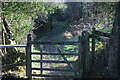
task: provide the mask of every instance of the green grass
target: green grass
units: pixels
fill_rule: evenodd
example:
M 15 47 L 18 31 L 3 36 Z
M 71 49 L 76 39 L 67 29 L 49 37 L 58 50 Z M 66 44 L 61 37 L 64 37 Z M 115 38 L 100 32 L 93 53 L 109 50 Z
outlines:
M 53 41 L 66 41 L 68 39 L 64 38 L 61 38 L 61 36 L 69 26 L 69 23 L 65 22 L 60 23 L 62 22 L 55 22 L 54 25 L 55 27 L 59 26 L 60 27 L 58 32 L 56 33 L 58 34 L 53 35 L 55 36 L 50 39 Z M 61 27 L 60 25 L 61 23 Z
M 64 50 L 64 52 L 78 52 L 78 46 L 76 45 L 65 45 Z

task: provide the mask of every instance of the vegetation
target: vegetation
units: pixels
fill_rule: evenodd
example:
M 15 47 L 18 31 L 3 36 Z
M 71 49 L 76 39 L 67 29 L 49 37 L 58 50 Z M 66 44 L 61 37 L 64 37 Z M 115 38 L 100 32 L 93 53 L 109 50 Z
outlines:
M 95 59 L 97 62 L 97 57 L 100 53 L 101 54 L 106 58 L 109 60 L 103 60 L 103 62 L 105 61 L 108 65 L 105 67 L 108 71 L 107 67 L 109 67 L 109 71 L 111 75 L 113 77 L 118 78 L 119 76 L 116 72 L 112 72 L 119 69 L 115 67 L 114 68 L 110 66 L 116 66 L 119 58 L 118 57 L 119 55 L 117 53 L 117 58 L 116 56 L 112 56 L 115 52 L 119 53 L 119 46 L 118 48 L 119 42 L 119 14 L 119 4 L 111 2 L 106 2 L 98 3 L 100 2 L 90 3 L 81 3 L 83 2 L 75 3 L 77 2 L 70 3 L 64 2 L 66 3 L 55 3 L 35 2 L 2 2 L 1 16 L 0 21 L 2 21 L 2 27 L 0 30 L 1 34 L 0 38 L 3 45 L 11 45 L 26 44 L 28 34 L 32 34 L 32 37 L 34 41 L 78 41 L 78 36 L 81 36 L 83 30 L 84 31 L 88 31 L 90 35 L 91 33 L 92 35 L 91 30 L 93 27 L 97 30 L 106 33 L 110 34 L 111 41 L 108 43 L 104 41 L 99 42 L 101 41 L 97 38 L 99 38 L 102 36 L 91 36 L 96 38 L 99 40 L 95 40 L 96 45 L 95 46 Z M 11 64 L 15 64 L 19 62 L 24 62 L 25 60 L 25 53 L 24 49 L 16 48 L 1 48 L 2 54 L 2 61 L 3 61 L 2 65 Z M 47 52 L 57 52 L 61 51 L 55 46 L 45 45 L 33 45 L 32 48 L 33 52 L 42 52 L 40 51 Z M 69 53 L 71 52 L 78 53 L 78 46 L 68 45 L 59 45 L 59 48 L 63 51 L 61 52 Z M 63 56 L 42 56 L 46 59 L 61 60 L 62 60 Z M 66 59 L 71 60 L 76 60 L 79 58 L 75 56 L 64 56 Z M 107 53 L 109 53 L 109 59 L 107 55 L 107 58 L 104 51 L 106 50 L 106 46 L 110 45 L 111 44 L 110 48 L 111 50 L 108 49 Z M 41 57 L 37 55 L 35 55 L 31 57 L 33 58 L 31 59 L 40 59 Z M 92 41 L 90 38 L 90 46 L 92 52 Z M 114 64 L 111 63 L 111 59 L 112 60 L 114 59 L 116 63 Z M 55 65 L 50 67 L 59 67 L 62 65 Z M 12 69 L 8 67 L 7 70 L 3 70 L 5 71 L 9 71 Z M 33 64 L 35 67 L 41 64 Z M 98 78 L 103 77 L 102 75 L 99 75 Z M 65 64 L 64 67 L 68 67 Z

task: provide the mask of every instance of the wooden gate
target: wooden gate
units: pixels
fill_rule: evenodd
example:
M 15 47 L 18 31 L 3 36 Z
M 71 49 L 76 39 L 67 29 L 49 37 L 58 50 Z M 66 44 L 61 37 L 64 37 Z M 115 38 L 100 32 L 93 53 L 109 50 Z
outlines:
M 27 53 L 26 60 L 26 75 L 29 77 L 27 78 L 32 78 L 33 76 L 42 77 L 50 77 L 65 78 L 80 78 L 85 75 L 84 74 L 84 73 L 89 70 L 90 66 L 89 61 L 90 57 L 89 48 L 89 37 L 87 33 L 85 32 L 83 32 L 83 36 L 82 36 L 77 39 L 79 40 L 74 42 L 68 41 L 70 42 L 47 42 L 37 41 L 33 41 L 31 40 L 31 36 L 29 33 L 28 38 L 26 53 Z M 58 53 L 51 53 L 41 52 L 43 51 L 39 52 L 33 52 L 32 50 L 32 46 L 35 45 L 55 45 L 58 51 Z M 78 52 L 76 53 L 66 53 L 61 50 L 58 46 L 59 45 L 77 45 L 78 47 Z M 64 69 L 56 68 L 45 68 L 43 67 L 43 63 L 54 63 L 59 64 L 64 63 L 62 64 L 67 64 L 68 68 Z M 56 55 L 54 56 L 58 55 L 62 57 L 64 59 L 62 60 L 44 60 L 43 57 L 45 55 Z M 51 74 L 44 74 L 43 71 L 54 71 L 67 72 L 69 73 L 61 75 Z M 78 57 L 79 58 L 75 61 L 71 61 L 66 59 L 68 58 L 64 57 L 68 55 L 73 55 Z M 32 59 L 32 55 L 40 55 L 40 59 L 38 60 L 34 60 Z M 32 67 L 32 63 L 38 63 L 41 65 L 38 67 Z M 37 70 L 41 72 L 38 74 L 32 72 L 33 70 Z M 78 68 L 76 68 L 72 65 L 77 62 Z M 72 74 L 68 75 L 66 75 L 70 73 L 74 73 L 74 75 Z M 82 54 L 83 53 L 85 54 Z
M 31 36 L 29 33 L 27 40 L 28 40 L 27 45 L 0 45 L 0 47 L 11 47 L 9 48 L 14 47 L 25 47 L 26 49 L 26 75 L 29 77 L 27 78 L 32 78 L 32 76 L 47 77 L 51 77 L 68 78 L 84 78 L 86 77 L 86 73 L 88 73 L 89 72 L 91 68 L 93 63 L 94 63 L 95 44 L 95 39 L 100 40 L 98 41 L 102 41 L 109 42 L 110 36 L 110 34 L 105 33 L 98 31 L 93 28 L 93 30 L 92 34 L 88 34 L 88 32 L 83 32 L 81 37 L 78 38 L 78 41 L 74 42 L 49 42 L 33 41 L 31 40 Z M 58 48 L 58 53 L 54 53 L 38 52 L 33 52 L 32 49 L 32 45 L 56 45 L 57 50 Z M 78 52 L 76 53 L 66 53 L 61 50 L 58 45 L 77 45 L 78 47 Z M 43 63 L 66 63 L 68 65 L 68 69 L 64 69 L 54 68 L 56 69 L 50 68 L 45 68 L 43 67 Z M 43 71 L 61 71 L 68 72 L 72 72 L 76 75 L 56 75 L 52 74 L 54 75 L 43 74 Z M 60 55 L 63 59 L 63 61 L 49 60 L 45 60 L 43 59 L 43 55 Z M 68 56 L 66 55 L 71 55 L 78 56 L 78 58 L 76 61 L 72 61 L 66 60 L 68 59 L 64 56 Z M 32 59 L 32 55 L 39 55 L 41 56 L 39 60 L 34 60 Z M 39 67 L 33 68 L 32 65 L 33 62 L 40 63 L 40 69 Z M 89 47 L 90 42 L 89 38 L 93 39 L 92 40 L 91 53 L 90 55 L 90 45 Z M 40 71 L 40 74 L 38 74 L 32 73 L 33 70 L 37 70 Z M 72 64 L 77 62 L 78 68 L 75 68 Z M 108 40 L 107 38 L 97 37 L 99 36 L 108 37 Z M 16 67 L 16 64 L 15 65 Z

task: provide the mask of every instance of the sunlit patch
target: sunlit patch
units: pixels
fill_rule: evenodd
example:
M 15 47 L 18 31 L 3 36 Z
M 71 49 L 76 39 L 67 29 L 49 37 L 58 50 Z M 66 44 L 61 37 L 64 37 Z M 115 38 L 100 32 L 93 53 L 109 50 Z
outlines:
M 65 33 L 64 32 L 62 36 L 68 38 L 69 40 L 72 36 L 73 37 L 72 33 L 71 33 L 67 31 Z

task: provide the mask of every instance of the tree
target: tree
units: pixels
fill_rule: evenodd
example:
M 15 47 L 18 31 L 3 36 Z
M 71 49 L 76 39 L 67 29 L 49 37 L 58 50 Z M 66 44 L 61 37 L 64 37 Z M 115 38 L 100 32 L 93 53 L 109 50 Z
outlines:
M 78 20 L 83 17 L 83 10 L 82 6 L 83 8 L 83 3 L 81 2 L 68 2 L 64 3 L 67 4 L 66 16 L 67 16 L 69 20 Z
M 26 39 L 24 39 L 29 32 L 30 34 L 30 30 L 33 28 L 32 24 L 33 26 L 33 22 L 32 17 L 35 17 L 37 12 L 40 11 L 38 12 L 42 12 L 45 10 L 42 8 L 44 4 L 43 2 L 39 3 L 35 2 L 31 3 L 33 2 L 7 2 L 9 3 L 5 2 L 2 2 L 3 6 L 2 7 L 2 11 L 3 9 L 4 13 L 3 15 L 7 23 L 9 28 L 7 28 L 11 31 L 12 35 L 11 33 L 12 36 L 15 40 L 17 44 L 24 42 L 26 41 L 21 41 Z
M 35 2 L 37 3 L 27 2 L 3 2 L 1 3 L 2 5 L 2 18 L 1 16 L 2 24 L 2 44 L 5 45 L 14 45 L 19 44 L 23 42 L 25 43 L 26 42 L 25 38 L 30 32 L 33 27 L 32 24 L 33 24 L 32 17 L 35 17 L 38 10 L 42 12 L 44 11 L 42 7 L 44 4 L 43 2 L 39 3 Z M 25 55 L 25 54 L 20 57 L 21 56 L 20 52 L 21 54 L 20 50 L 18 50 L 15 48 L 2 48 L 2 52 L 4 53 L 3 56 L 2 61 L 4 62 L 1 64 L 5 65 L 3 64 L 10 64 L 20 62 Z M 10 66 L 6 67 L 9 68 L 9 67 Z
M 53 29 L 54 27 L 52 24 L 54 20 L 61 21 L 62 14 L 61 16 L 62 12 L 63 7 L 62 9 L 59 4 L 55 3 L 57 4 L 53 3 L 46 3 L 45 6 L 42 6 L 46 9 L 45 10 L 44 12 L 38 12 L 37 16 L 38 17 L 34 19 L 34 27 L 33 32 L 34 36 L 34 40 L 37 40 L 46 35 L 46 33 L 47 33 Z
M 32 30 L 36 27 L 32 26 L 34 25 L 34 21 L 37 17 L 41 17 L 39 18 L 45 20 L 45 17 L 41 18 L 43 14 L 47 15 L 49 10 L 51 10 L 51 14 L 52 12 L 52 8 L 55 6 L 47 3 L 41 2 L 3 2 L 1 3 L 2 5 L 2 18 L 1 16 L 2 24 L 2 44 L 7 45 L 25 44 L 26 44 L 26 40 L 27 34 L 32 33 Z M 3 54 L 3 64 L 15 63 L 19 61 L 16 61 L 20 58 L 20 54 L 21 52 L 15 48 L 6 48 L 1 51 L 5 54 Z M 12 60 L 8 62 L 8 61 L 4 59 L 8 59 Z
M 111 40 L 109 46 L 110 44 L 109 54 L 108 65 L 109 71 L 112 77 L 115 78 L 120 78 L 120 33 L 119 35 L 120 31 L 120 3 L 119 1 L 116 5 L 116 9 L 115 18 L 112 31 Z

